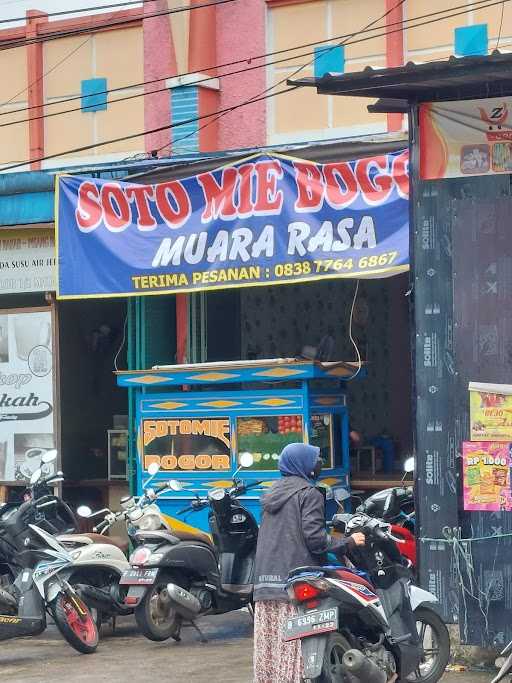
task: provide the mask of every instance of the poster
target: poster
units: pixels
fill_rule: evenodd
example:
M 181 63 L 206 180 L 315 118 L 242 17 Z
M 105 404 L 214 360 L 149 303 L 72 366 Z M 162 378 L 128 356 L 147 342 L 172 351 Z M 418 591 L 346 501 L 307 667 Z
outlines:
M 463 476 L 464 510 L 473 511 L 512 511 L 512 498 L 510 472 L 512 465 L 512 442 L 463 442 Z
M 507 97 L 420 104 L 420 177 L 426 180 L 455 177 L 512 173 L 512 97 Z
M 512 385 L 477 383 L 469 383 L 470 399 L 471 439 L 475 441 L 512 441 Z
M 180 180 L 148 185 L 77 176 L 60 176 L 57 180 L 58 299 L 91 297 L 149 295 L 303 282 L 328 278 L 386 277 L 409 269 L 408 150 L 354 161 L 321 164 L 275 155 L 257 155 L 219 169 Z
M 26 481 L 34 470 L 39 467 L 41 456 L 45 451 L 54 447 L 52 326 L 50 310 L 37 310 L 26 312 L 11 312 L 0 310 L 0 481 Z
M 29 292 L 56 291 L 55 265 L 55 254 L 54 233 L 53 229 L 32 229 L 12 230 L 1 227 L 0 236 L 0 290 L 3 294 Z

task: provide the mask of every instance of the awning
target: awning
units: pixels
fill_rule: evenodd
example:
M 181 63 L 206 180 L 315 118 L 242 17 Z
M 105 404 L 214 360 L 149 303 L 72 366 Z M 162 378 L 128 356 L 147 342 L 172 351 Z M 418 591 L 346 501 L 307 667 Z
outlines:
M 294 86 L 315 87 L 319 94 L 376 98 L 406 102 L 420 102 L 499 97 L 512 95 L 512 54 L 503 54 L 495 50 L 491 55 L 457 58 L 452 56 L 446 60 L 417 64 L 411 62 L 401 67 L 378 69 L 368 67 L 360 72 L 341 74 L 330 73 L 318 79 L 313 78 L 291 79 L 287 83 Z M 378 111 L 388 111 L 386 108 Z

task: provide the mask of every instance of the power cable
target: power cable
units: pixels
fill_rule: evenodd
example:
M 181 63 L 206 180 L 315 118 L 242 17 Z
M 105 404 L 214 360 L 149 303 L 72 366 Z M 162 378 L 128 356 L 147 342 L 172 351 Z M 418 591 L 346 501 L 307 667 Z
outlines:
M 208 113 L 183 121 L 166 125 L 121 137 L 107 140 L 52 154 L 1 167 L 0 169 L 3 173 L 32 163 L 37 163 L 71 154 L 75 154 L 92 149 L 129 140 L 181 126 L 210 117 L 216 113 Z M 250 103 L 248 102 L 231 106 L 223 110 L 218 110 L 218 114 L 238 109 Z M 295 89 L 295 87 L 290 87 L 259 99 L 262 100 L 288 92 Z
M 121 18 L 117 20 L 113 20 L 97 26 L 72 29 L 65 31 L 58 31 L 44 35 L 39 35 L 32 38 L 14 39 L 7 41 L 0 47 L 0 51 L 14 48 L 58 39 L 72 36 L 81 35 L 85 33 L 92 33 L 107 28 L 115 28 L 127 24 L 131 24 L 136 21 L 165 16 L 177 13 L 186 12 L 208 7 L 234 2 L 236 0 L 213 0 L 215 1 L 198 4 L 172 8 L 149 14 L 134 15 L 128 18 Z
M 55 70 L 74 54 L 80 50 L 83 46 L 91 40 L 92 36 L 88 36 L 86 40 L 81 43 L 64 56 L 61 60 L 34 81 L 18 92 L 9 99 L 2 103 L 0 103 L 0 106 L 4 106 L 10 103 L 20 95 L 23 94 Z M 36 105 L 37 108 L 41 108 L 42 105 Z M 31 119 L 27 119 L 23 121 L 27 121 Z M 5 112 L 8 113 L 14 113 L 12 112 Z M 18 123 L 17 121 L 12 123 Z
M 30 18 L 49 18 L 66 15 L 83 13 L 109 9 L 119 9 L 120 7 L 149 4 L 151 2 L 155 2 L 158 0 L 130 0 L 117 3 L 96 6 L 80 7 L 78 8 L 47 13 L 42 11 L 40 14 L 33 14 Z M 0 19 L 0 24 L 17 22 L 26 20 L 26 15 L 9 19 Z M 20 2 L 25 0 L 19 0 Z
M 501 38 L 503 24 L 504 14 L 504 7 L 505 3 L 503 0 L 501 8 L 501 16 L 499 29 L 499 33 L 498 35 L 496 49 L 499 49 L 499 46 Z
M 251 62 L 309 47 L 317 46 L 353 36 L 355 34 L 345 34 L 328 38 L 324 40 L 307 43 L 262 54 L 207 67 L 202 70 L 209 72 L 245 63 L 250 64 Z M 195 71 L 176 74 L 172 74 L 158 78 L 96 92 L 95 95 L 110 94 L 157 83 L 173 78 L 181 78 L 195 74 Z M 387 28 L 398 26 L 402 27 L 405 23 L 427 18 L 453 10 L 465 8 L 466 10 L 481 4 L 490 2 L 490 0 L 476 0 L 470 5 L 460 5 L 452 8 L 414 17 L 406 20 L 389 24 Z M 82 95 L 76 95 L 37 105 L 20 108 L 6 112 L 0 112 L 0 116 L 8 115 L 37 108 L 52 106 L 82 99 Z M 232 75 L 241 72 L 229 72 L 229 73 L 206 77 L 194 82 L 194 85 L 225 76 Z M 365 40 L 371 40 L 375 38 L 389 35 L 398 31 L 384 31 L 384 33 L 373 35 Z M 299 58 L 313 54 L 310 52 L 293 55 L 281 61 L 287 61 L 293 58 Z M 361 30 L 358 34 L 372 33 L 382 27 L 377 27 L 372 29 Z M 273 65 L 266 63 L 248 68 L 248 70 Z M 450 18 L 454 15 L 449 15 L 431 21 L 432 23 Z M 414 26 L 404 26 L 405 31 L 416 27 Z M 353 41 L 345 44 L 350 45 L 364 41 Z M 498 4 L 511 0 L 499 0 Z M 148 93 L 140 93 L 141 96 Z M 110 100 L 113 102 L 118 100 Z

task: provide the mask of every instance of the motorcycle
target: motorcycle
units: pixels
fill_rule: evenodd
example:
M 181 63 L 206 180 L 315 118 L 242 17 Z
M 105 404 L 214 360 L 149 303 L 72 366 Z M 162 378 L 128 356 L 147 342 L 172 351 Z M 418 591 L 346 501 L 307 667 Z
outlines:
M 221 488 L 212 489 L 205 498 L 198 497 L 178 514 L 184 514 L 209 508 L 208 517 L 212 538 L 201 532 L 186 532 L 175 529 L 140 531 L 136 533 L 137 540 L 143 541 L 130 558 L 132 568 L 121 578 L 121 584 L 130 586 L 126 602 L 135 606 L 135 618 L 142 633 L 151 640 L 162 641 L 171 637 L 178 642 L 183 621 L 189 622 L 202 635 L 195 622 L 198 617 L 207 614 L 220 614 L 246 607 L 250 607 L 252 603 L 254 562 L 259 525 L 253 517 L 236 499 L 261 483 L 245 484 L 235 477 L 242 467 L 251 467 L 253 460 L 247 452 L 240 456 L 240 466 L 233 476 L 233 487 L 228 490 Z M 173 490 L 183 489 L 179 482 L 173 482 Z
M 0 561 L 7 570 L 4 574 L 0 594 L 0 641 L 23 636 L 38 635 L 46 629 L 46 612 L 50 612 L 60 633 L 70 645 L 80 652 L 88 654 L 96 650 L 98 642 L 98 633 L 93 619 L 87 607 L 62 575 L 62 571 L 73 565 L 73 559 L 66 549 L 49 533 L 37 524 L 44 521 L 48 508 L 57 504 L 52 495 L 37 499 L 30 499 L 19 505 L 5 505 L 0 510 Z M 31 485 L 35 487 L 41 480 L 43 473 L 40 467 L 31 475 Z M 45 478 L 48 487 L 62 479 L 61 472 Z
M 403 541 L 397 546 L 400 552 L 411 564 L 415 568 L 417 563 L 415 529 L 415 518 L 414 491 L 412 486 L 403 486 L 379 491 L 369 497 L 357 507 L 356 511 L 391 523 L 391 530 L 393 535 Z M 414 471 L 415 465 L 414 458 L 410 457 L 404 462 L 404 475 L 402 479 L 402 485 L 407 474 Z
M 448 630 L 431 605 L 438 601 L 435 596 L 413 584 L 411 573 L 397 549 L 400 540 L 392 535 L 390 524 L 362 513 L 334 515 L 332 524 L 336 530 L 344 530 L 347 536 L 359 531 L 366 535 L 366 545 L 349 551 L 348 558 L 355 569 L 344 566 L 309 567 L 298 568 L 289 575 L 287 587 L 288 595 L 298 610 L 298 616 L 288 619 L 285 628 L 285 641 L 301 639 L 305 680 L 317 683 L 386 683 L 412 681 L 420 683 L 436 683 L 442 676 L 449 659 L 450 646 Z
M 72 550 L 74 565 L 63 574 L 94 614 L 98 627 L 105 621 L 132 614 L 134 610 L 132 603 L 125 601 L 128 588 L 120 583 L 121 577 L 131 568 L 125 554 L 128 549 L 128 543 L 104 535 L 117 521 L 125 521 L 128 535 L 132 543 L 137 543 L 136 532 L 167 526 L 155 502 L 157 498 L 172 486 L 172 482 L 166 482 L 155 489 L 149 488 L 149 484 L 158 471 L 158 465 L 151 465 L 150 470 L 151 477 L 146 483 L 146 489 L 142 497 L 127 496 L 121 499 L 121 510 L 115 513 L 106 508 L 93 513 L 87 506 L 81 506 L 76 510 L 79 517 L 92 518 L 105 513 L 105 518 L 89 533 L 58 536 L 58 540 L 64 545 Z
M 512 640 L 501 653 L 501 656 L 506 658 L 501 667 L 497 675 L 493 680 L 492 683 L 498 683 L 504 680 L 507 675 L 512 675 Z

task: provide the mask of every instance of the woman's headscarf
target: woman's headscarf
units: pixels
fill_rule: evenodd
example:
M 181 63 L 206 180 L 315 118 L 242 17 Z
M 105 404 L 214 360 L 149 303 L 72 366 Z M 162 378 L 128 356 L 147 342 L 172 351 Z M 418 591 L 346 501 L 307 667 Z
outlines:
M 308 480 L 312 479 L 311 473 L 313 472 L 320 453 L 320 448 L 302 443 L 291 443 L 284 447 L 279 457 L 278 466 L 280 471 L 283 476 L 297 476 Z

